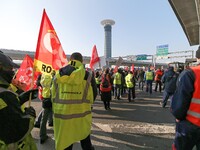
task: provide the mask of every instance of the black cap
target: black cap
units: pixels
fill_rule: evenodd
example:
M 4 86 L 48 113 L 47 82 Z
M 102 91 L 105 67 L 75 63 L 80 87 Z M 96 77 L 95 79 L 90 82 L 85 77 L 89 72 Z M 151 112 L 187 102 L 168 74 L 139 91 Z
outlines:
M 196 58 L 200 58 L 200 46 L 199 46 L 197 51 L 196 52 Z
M 15 64 L 10 57 L 6 55 L 1 51 L 0 52 L 0 66 L 8 67 L 9 68 L 19 68 L 19 65 Z

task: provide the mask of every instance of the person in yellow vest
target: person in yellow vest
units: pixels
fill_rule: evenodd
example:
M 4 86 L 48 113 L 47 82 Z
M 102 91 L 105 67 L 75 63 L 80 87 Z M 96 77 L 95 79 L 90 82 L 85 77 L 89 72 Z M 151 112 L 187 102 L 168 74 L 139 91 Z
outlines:
M 125 78 L 126 84 L 128 91 L 128 101 L 131 102 L 131 98 L 134 99 L 135 99 L 135 78 L 132 71 L 130 71 L 129 69 L 128 74 Z
M 114 81 L 113 79 L 114 93 L 114 99 L 116 99 L 116 97 L 119 101 L 120 100 L 121 88 L 122 84 L 122 80 L 121 69 L 117 69 L 119 70 L 113 75 Z
M 55 80 L 54 80 L 52 88 L 52 99 L 53 109 L 54 117 L 53 115 L 54 127 L 54 134 L 56 150 L 72 150 L 74 142 L 80 141 L 83 150 L 94 150 L 94 146 L 93 148 L 90 137 L 91 132 L 92 118 L 91 106 L 95 100 L 97 93 L 97 89 L 94 74 L 85 70 L 83 63 L 83 58 L 81 54 L 76 52 L 71 55 L 68 65 L 60 69 L 56 74 Z
M 47 134 L 46 129 L 47 120 L 49 120 L 49 122 L 54 122 L 51 120 L 53 120 L 52 116 L 53 114 L 52 109 L 51 94 L 50 89 L 52 84 L 52 80 L 55 74 L 54 70 L 52 73 L 53 74 L 43 74 L 42 73 L 40 82 L 42 89 L 42 106 L 44 110 L 43 109 L 42 116 L 40 126 L 40 144 L 43 144 L 48 138 Z
M 192 150 L 196 145 L 196 149 L 199 150 L 200 148 L 200 65 L 193 67 L 184 70 L 179 76 L 177 82 L 177 87 L 175 92 L 172 98 L 171 109 L 171 111 L 173 115 L 176 119 L 176 131 L 175 138 L 174 142 L 172 146 L 173 150 Z M 200 46 L 196 52 L 196 56 L 198 64 L 200 64 Z
M 148 68 L 144 75 L 144 79 L 146 82 L 146 92 L 148 93 L 149 92 L 151 96 L 152 92 L 152 85 L 154 78 L 154 74 L 152 70 L 151 70 L 149 66 Z
M 95 73 L 95 79 L 98 91 L 99 96 L 101 92 L 100 91 L 101 76 L 100 71 L 97 70 Z
M 33 129 L 35 117 L 36 115 L 35 111 L 33 107 L 29 107 L 24 109 L 22 109 L 21 105 L 23 105 L 27 100 L 28 102 L 29 98 L 30 92 L 32 95 L 31 99 L 37 98 L 37 90 L 30 90 L 26 92 L 24 92 L 19 95 L 13 91 L 15 89 L 13 85 L 10 87 L 14 74 L 13 68 L 17 65 L 12 61 L 10 57 L 6 56 L 3 52 L 0 51 L 0 116 L 1 120 L 0 127 L 0 150 L 37 150 L 36 144 L 35 144 L 34 140 L 31 135 L 31 130 Z

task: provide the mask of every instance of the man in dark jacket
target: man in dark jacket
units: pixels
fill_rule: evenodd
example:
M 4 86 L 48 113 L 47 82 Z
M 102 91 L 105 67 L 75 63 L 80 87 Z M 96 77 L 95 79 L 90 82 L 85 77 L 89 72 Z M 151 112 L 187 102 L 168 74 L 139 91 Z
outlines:
M 11 150 L 18 149 L 22 149 L 20 150 L 29 149 L 37 149 L 34 141 L 31 135 L 31 131 L 33 127 L 36 114 L 34 108 L 32 107 L 25 108 L 25 110 L 21 108 L 22 104 L 29 100 L 29 96 L 31 92 L 32 93 L 32 97 L 31 98 L 33 99 L 37 97 L 37 90 L 32 90 L 25 92 L 24 92 L 19 95 L 10 90 L 9 89 L 11 82 L 13 78 L 14 74 L 13 68 L 15 68 L 16 64 L 14 64 L 10 57 L 6 56 L 3 52 L 0 51 L 0 116 L 1 120 L 0 127 L 0 149 L 2 150 L 13 149 Z
M 178 75 L 174 70 L 174 67 L 170 66 L 169 67 L 167 71 L 166 71 L 162 77 L 161 81 L 163 82 L 161 83 L 164 83 L 163 101 L 162 100 L 161 104 L 164 109 L 165 105 L 166 107 L 167 101 L 169 98 L 170 97 L 173 95 L 176 89 L 176 82 Z
M 189 69 L 184 70 L 180 75 L 178 79 L 177 85 L 177 89 L 172 98 L 171 111 L 173 115 L 176 119 L 176 133 L 174 142 L 173 146 L 175 150 L 192 150 L 195 145 L 196 149 L 200 150 L 200 94 L 200 83 L 199 85 L 200 77 L 200 67 L 199 65 L 195 67 L 192 67 Z M 196 53 L 197 61 L 200 62 L 200 49 L 198 49 Z

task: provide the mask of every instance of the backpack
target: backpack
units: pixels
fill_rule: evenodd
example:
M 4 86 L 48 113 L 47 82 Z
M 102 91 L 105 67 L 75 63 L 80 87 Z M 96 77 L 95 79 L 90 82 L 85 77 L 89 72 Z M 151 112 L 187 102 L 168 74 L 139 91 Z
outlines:
M 109 82 L 106 77 L 106 74 L 105 74 L 103 79 L 102 82 L 102 87 L 104 88 L 108 88 L 109 86 Z

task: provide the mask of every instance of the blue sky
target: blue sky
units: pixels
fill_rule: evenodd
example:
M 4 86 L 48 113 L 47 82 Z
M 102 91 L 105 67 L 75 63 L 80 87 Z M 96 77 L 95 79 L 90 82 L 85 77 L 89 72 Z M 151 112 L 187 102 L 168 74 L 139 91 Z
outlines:
M 43 9 L 45 8 L 47 14 L 50 19 L 59 38 L 65 53 L 69 55 L 76 51 L 80 52 L 85 56 L 91 56 L 92 47 L 96 45 L 99 56 L 104 55 L 104 30 L 100 22 L 105 19 L 111 19 L 115 21 L 115 24 L 112 29 L 112 57 L 143 54 L 154 55 L 156 52 L 156 47 L 160 45 L 169 44 L 169 52 L 188 50 L 196 50 L 197 46 L 191 47 L 172 9 L 167 0 L 34 0 L 30 1 L 26 0 L 6 0 L 0 2 L 1 7 L 0 12 L 0 48 L 35 51 L 36 47 Z

